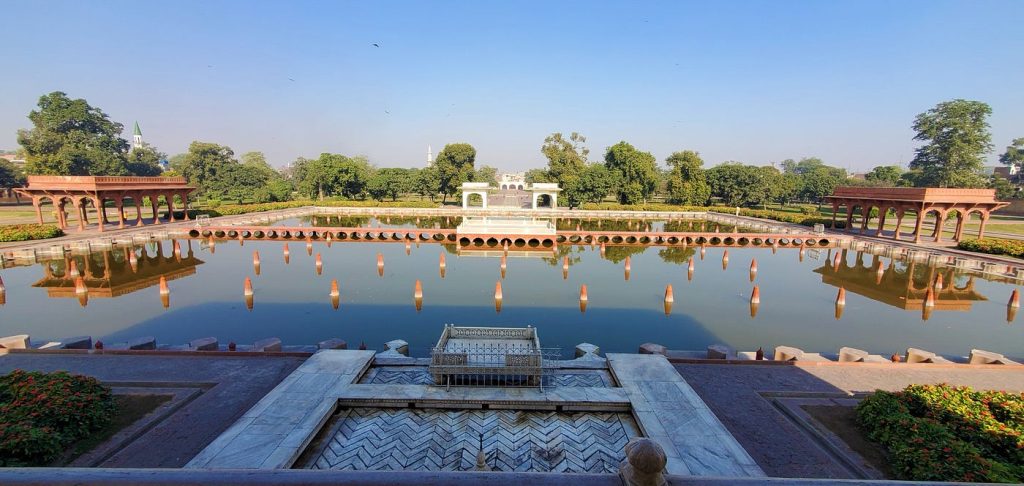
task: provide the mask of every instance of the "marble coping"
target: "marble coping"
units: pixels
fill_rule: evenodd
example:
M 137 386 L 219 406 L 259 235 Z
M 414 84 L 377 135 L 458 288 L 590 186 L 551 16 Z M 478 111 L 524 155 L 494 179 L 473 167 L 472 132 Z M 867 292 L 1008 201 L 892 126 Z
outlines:
M 666 359 L 661 355 L 607 354 L 609 370 L 621 387 L 615 388 L 493 388 L 454 387 L 450 389 L 426 385 L 378 385 L 356 384 L 361 376 L 373 363 L 374 351 L 322 350 L 312 356 L 187 464 L 186 468 L 217 469 L 277 469 L 290 468 L 339 406 L 388 407 L 416 406 L 442 408 L 540 409 L 571 411 L 631 411 L 644 434 L 662 445 L 668 457 L 667 473 L 696 476 L 761 477 L 765 474 Z

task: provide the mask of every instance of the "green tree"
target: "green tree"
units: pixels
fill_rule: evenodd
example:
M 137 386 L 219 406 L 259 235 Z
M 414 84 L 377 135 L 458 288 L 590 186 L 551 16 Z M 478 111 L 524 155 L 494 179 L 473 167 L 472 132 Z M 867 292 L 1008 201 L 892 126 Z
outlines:
M 391 198 L 394 202 L 399 196 L 412 190 L 412 182 L 408 169 L 396 168 L 385 168 L 377 170 L 367 181 L 366 192 L 375 200 L 382 201 L 386 198 Z
M 574 208 L 588 202 L 599 203 L 616 189 L 619 183 L 619 175 L 618 171 L 612 171 L 602 164 L 597 163 L 586 165 L 579 176 L 569 178 L 566 186 L 562 187 L 562 195 L 569 207 Z
M 658 170 L 656 160 L 651 153 L 638 151 L 631 145 L 624 140 L 608 148 L 605 157 L 605 164 L 608 169 L 619 172 L 621 176 L 621 184 L 618 190 L 618 201 L 623 204 L 634 204 L 644 202 L 653 192 L 658 181 Z
M 751 196 L 751 192 L 759 183 L 759 175 L 755 166 L 748 166 L 736 161 L 728 161 L 709 169 L 706 173 L 712 196 L 722 199 L 722 201 L 731 206 L 745 206 L 755 198 Z
M 844 169 L 827 166 L 823 164 L 802 174 L 802 187 L 801 194 L 805 199 L 817 202 L 820 210 L 824 198 L 832 194 L 835 188 L 846 181 L 847 175 Z
M 543 183 L 548 183 L 557 182 L 549 173 L 546 169 L 535 168 L 528 170 L 525 174 L 525 182 L 531 184 L 536 182 Z
M 56 91 L 39 98 L 38 109 L 30 112 L 28 116 L 34 127 L 29 130 L 19 130 L 17 138 L 26 155 L 26 173 L 31 174 L 68 175 L 128 175 L 127 163 L 128 142 L 120 137 L 123 127 L 120 123 L 113 122 L 101 109 L 90 106 L 84 99 L 71 99 L 63 92 Z
M 561 132 L 555 132 L 545 138 L 540 151 L 548 160 L 548 173 L 557 183 L 563 183 L 566 177 L 578 176 L 586 168 L 589 149 L 585 146 L 586 138 L 575 131 L 570 134 L 569 139 L 565 139 Z
M 8 160 L 4 158 L 0 158 L 0 189 L 11 189 L 17 187 L 25 186 L 26 178 L 20 169 Z M 17 193 L 13 193 L 17 202 L 20 202 L 20 198 Z
M 262 187 L 255 189 L 252 197 L 255 202 L 260 203 L 290 201 L 292 198 L 293 187 L 291 182 L 282 177 L 278 177 L 270 180 Z
M 485 165 L 473 172 L 472 181 L 479 182 L 496 183 L 497 179 L 497 168 Z
M 365 158 L 360 157 L 350 158 L 341 154 L 322 153 L 318 159 L 309 160 L 301 158 L 294 163 L 292 168 L 297 190 L 308 197 L 322 199 L 326 196 L 339 195 L 348 198 L 354 198 L 359 197 L 364 193 L 370 173 L 370 167 Z
M 866 180 L 880 186 L 889 187 L 894 187 L 898 185 L 904 171 L 897 165 L 890 165 L 886 166 L 876 166 L 864 176 Z
M 670 168 L 667 178 L 667 189 L 669 203 L 700 206 L 705 205 L 710 198 L 711 192 L 703 167 L 704 162 L 696 151 L 686 150 L 675 152 L 667 158 L 666 162 Z
M 445 146 L 435 159 L 433 166 L 437 171 L 439 183 L 437 191 L 443 195 L 442 202 L 446 202 L 447 196 L 453 196 L 461 190 L 461 184 L 470 180 L 473 173 L 476 154 L 475 148 L 467 143 L 453 143 Z
M 413 191 L 421 196 L 427 196 L 433 202 L 436 196 L 439 192 L 439 187 L 440 183 L 437 170 L 433 167 L 428 167 L 420 169 L 416 169 L 412 176 L 413 182 Z
M 145 144 L 141 147 L 133 148 L 128 154 L 126 164 L 127 171 L 130 175 L 139 176 L 158 176 L 162 174 L 163 169 L 159 162 L 167 156 L 147 144 Z
M 1006 200 L 1018 197 L 1018 187 L 1014 186 L 1010 181 L 1005 178 L 998 175 L 991 175 L 987 188 L 996 189 L 996 198 L 999 200 Z
M 194 141 L 190 145 L 187 153 L 181 158 L 174 161 L 171 167 L 178 173 L 185 177 L 187 181 L 197 187 L 197 191 L 200 195 L 217 197 L 222 196 L 223 184 L 230 166 L 239 164 L 234 158 L 234 152 L 228 147 L 213 143 Z
M 1001 154 L 999 159 L 1001 163 L 1012 167 L 1016 167 L 1017 172 L 1024 169 L 1024 138 L 1017 138 L 1012 141 L 1011 145 L 1007 146 L 1006 151 L 1002 154 Z
M 916 134 L 914 140 L 925 142 L 916 151 L 910 167 L 921 171 L 920 184 L 942 187 L 979 187 L 985 184 L 979 173 L 983 166 L 984 156 L 992 150 L 991 137 L 987 118 L 991 113 L 990 105 L 982 102 L 957 99 L 952 101 L 940 103 L 930 110 L 917 116 L 913 125 Z

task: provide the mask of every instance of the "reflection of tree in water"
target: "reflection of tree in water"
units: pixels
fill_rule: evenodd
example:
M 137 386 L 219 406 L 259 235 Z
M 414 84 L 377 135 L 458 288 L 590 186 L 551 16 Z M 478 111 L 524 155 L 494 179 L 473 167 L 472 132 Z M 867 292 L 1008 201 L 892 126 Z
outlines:
M 315 227 L 343 227 L 348 228 L 361 227 L 367 225 L 370 220 L 370 216 L 311 216 L 300 218 L 304 224 L 308 224 Z
M 643 246 L 606 246 L 605 251 L 605 259 L 615 263 L 623 262 L 627 256 L 643 253 L 648 248 Z
M 681 247 L 668 247 L 658 251 L 658 255 L 665 263 L 686 264 L 692 256 L 693 257 L 696 251 L 695 247 L 689 246 L 685 248 Z
M 565 244 L 567 245 L 559 245 L 554 251 L 551 256 L 544 256 L 541 259 L 550 265 L 556 267 L 560 267 L 564 258 L 568 256 L 569 258 L 570 265 L 573 265 L 577 263 L 581 260 L 581 256 L 577 254 L 584 252 L 581 246 Z
M 461 221 L 462 217 L 429 217 L 403 216 L 379 216 L 375 218 L 368 216 L 341 216 L 317 215 L 300 218 L 302 222 L 316 227 L 343 227 L 348 228 L 365 227 L 371 224 L 380 224 L 384 226 L 412 226 L 418 228 L 436 228 L 447 229 L 457 227 Z

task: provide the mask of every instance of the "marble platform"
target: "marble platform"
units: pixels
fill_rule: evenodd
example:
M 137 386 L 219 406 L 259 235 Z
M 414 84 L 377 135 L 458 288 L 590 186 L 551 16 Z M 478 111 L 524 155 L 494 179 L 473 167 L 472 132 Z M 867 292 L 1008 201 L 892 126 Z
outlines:
M 210 469 L 271 469 L 292 468 L 316 437 L 336 439 L 324 425 L 341 411 L 372 425 L 374 419 L 394 423 L 429 419 L 492 421 L 505 429 L 508 417 L 516 417 L 537 425 L 515 432 L 510 429 L 494 439 L 547 430 L 557 442 L 557 436 L 570 437 L 579 450 L 595 450 L 595 442 L 607 452 L 618 445 L 618 439 L 635 433 L 625 426 L 621 436 L 594 432 L 599 421 L 622 421 L 622 417 L 630 416 L 638 434 L 649 437 L 663 446 L 668 457 L 667 473 L 684 475 L 730 477 L 762 477 L 764 473 L 662 355 L 609 354 L 604 372 L 613 379 L 611 384 L 599 373 L 601 386 L 555 386 L 542 389 L 533 388 L 455 387 L 448 389 L 419 382 L 414 376 L 394 377 L 394 373 L 417 372 L 411 367 L 375 366 L 373 351 L 325 350 L 316 353 L 185 466 Z M 547 452 L 534 457 L 524 451 L 564 451 L 544 441 L 506 446 L 503 452 L 489 452 L 503 458 L 510 470 L 520 467 L 607 471 L 612 456 L 580 459 L 579 455 L 566 456 L 565 464 Z M 334 459 L 325 458 L 324 465 L 354 466 L 345 459 L 345 453 L 363 449 L 363 467 L 381 464 L 431 470 L 429 462 L 411 462 L 398 448 L 394 461 L 374 461 L 364 452 L 374 448 L 388 448 L 388 439 L 368 434 L 378 441 L 369 449 L 354 435 L 337 439 Z M 436 449 L 435 463 L 454 468 L 466 465 L 453 459 L 461 453 Z M 397 440 L 424 443 L 434 440 L 429 426 Z M 584 426 L 575 430 L 567 427 L 568 416 Z M 564 373 L 594 373 L 568 365 Z M 425 457 L 430 448 L 417 450 Z M 517 457 L 525 462 L 514 467 Z

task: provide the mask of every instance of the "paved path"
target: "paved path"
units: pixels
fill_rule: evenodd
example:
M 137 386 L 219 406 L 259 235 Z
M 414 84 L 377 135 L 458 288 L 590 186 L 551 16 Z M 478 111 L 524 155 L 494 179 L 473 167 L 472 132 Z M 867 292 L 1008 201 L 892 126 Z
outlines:
M 760 392 L 824 392 L 828 393 L 869 392 L 877 389 L 896 390 L 913 383 L 950 383 L 984 389 L 996 389 L 1019 392 L 1024 390 L 1024 370 L 967 369 L 942 366 L 929 369 L 927 365 L 789 366 L 749 365 L 676 364 L 675 368 L 701 397 L 769 477 L 849 478 L 850 474 L 825 453 L 803 432 L 783 416 Z
M 90 355 L 26 354 L 10 354 L 0 357 L 0 374 L 17 368 L 43 371 L 66 370 L 95 377 L 103 381 L 139 382 L 187 384 L 203 384 L 206 389 L 195 399 L 188 403 L 101 464 L 102 467 L 181 467 L 239 418 L 246 411 L 305 360 L 300 357 L 238 357 Z

